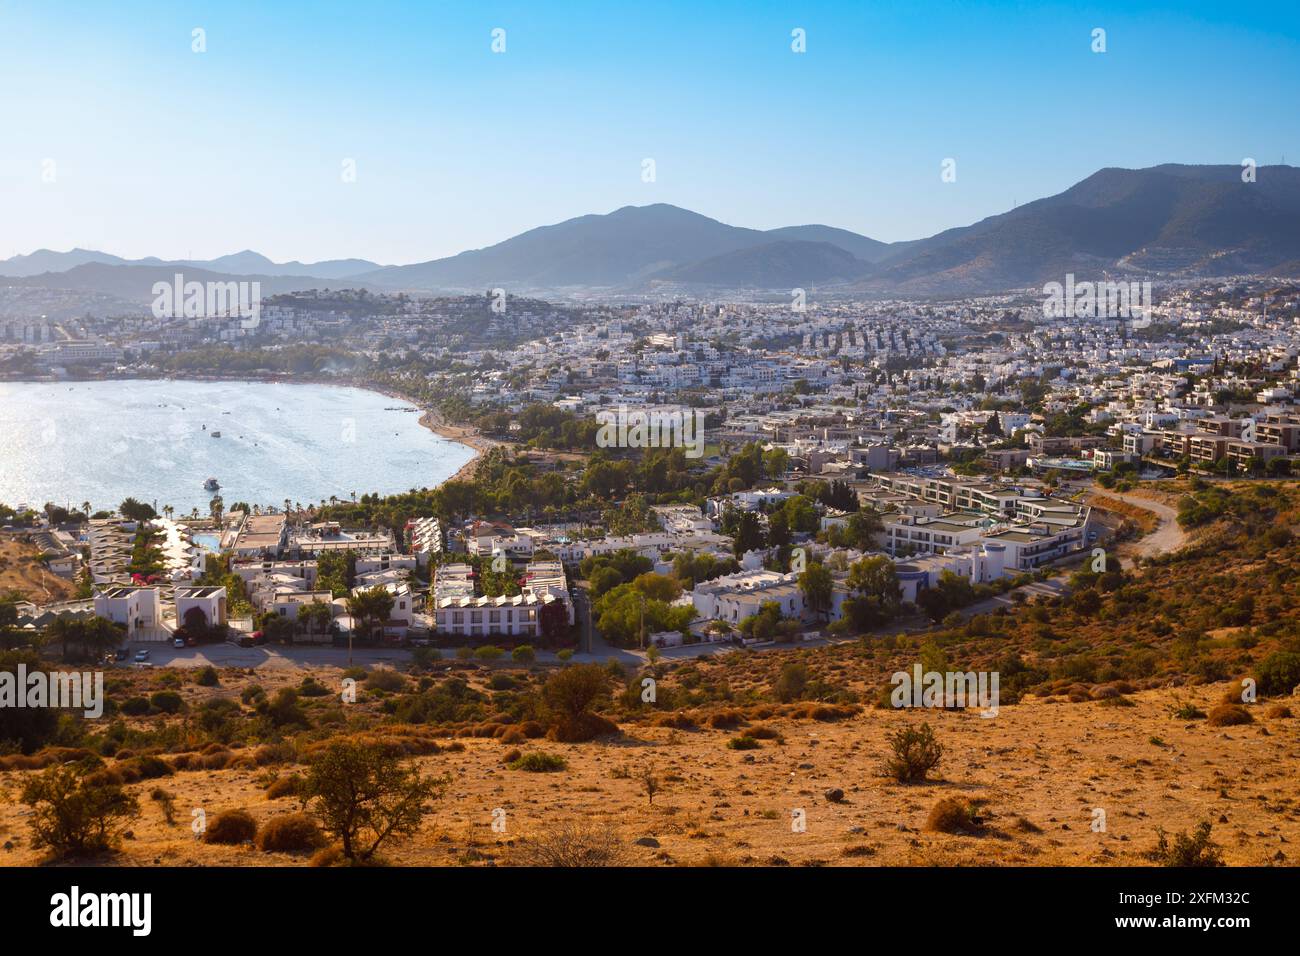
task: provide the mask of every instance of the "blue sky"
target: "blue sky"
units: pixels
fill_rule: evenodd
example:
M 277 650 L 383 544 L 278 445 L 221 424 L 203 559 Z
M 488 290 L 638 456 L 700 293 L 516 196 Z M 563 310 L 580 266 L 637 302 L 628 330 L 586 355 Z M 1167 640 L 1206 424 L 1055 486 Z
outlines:
M 392 263 L 420 261 L 490 244 L 533 226 L 631 204 L 672 202 L 733 224 L 762 228 L 821 221 L 888 241 L 922 237 L 1060 191 L 1099 168 L 1177 163 L 1300 162 L 1300 5 L 1293 3 L 775 3 L 148 3 L 0 2 L 0 258 L 38 248 L 90 247 L 126 256 L 209 257 L 250 247 L 279 260 L 357 256 Z M 1106 29 L 1106 53 L 1091 52 L 1091 32 Z M 493 54 L 491 30 L 506 30 L 506 53 Z M 190 50 L 195 27 L 206 30 L 207 53 Z M 945 158 L 956 159 L 957 182 L 940 181 Z M 806 30 L 807 52 L 790 50 L 794 28 Z M 356 182 L 342 182 L 343 160 L 355 160 Z M 656 182 L 642 182 L 645 158 L 655 160 Z

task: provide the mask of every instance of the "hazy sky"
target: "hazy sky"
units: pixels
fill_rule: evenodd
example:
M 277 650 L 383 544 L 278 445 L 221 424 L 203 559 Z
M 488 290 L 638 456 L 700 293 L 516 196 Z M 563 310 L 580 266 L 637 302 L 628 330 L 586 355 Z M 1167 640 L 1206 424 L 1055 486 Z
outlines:
M 1300 3 L 1029 3 L 723 3 L 683 2 L 383 3 L 0 2 L 0 258 L 41 248 L 88 247 L 123 255 L 206 258 L 251 247 L 279 261 L 357 256 L 388 263 L 420 261 L 487 245 L 534 226 L 631 204 L 672 202 L 733 224 L 761 228 L 821 221 L 888 241 L 922 237 L 1061 190 L 1103 166 L 1300 161 Z M 940 181 L 945 158 L 956 159 L 957 182 Z M 1092 30 L 1106 30 L 1106 53 L 1092 53 Z M 505 29 L 506 52 L 492 53 L 492 29 Z M 806 30 L 806 53 L 791 51 L 793 29 Z M 207 52 L 192 52 L 193 29 L 205 29 Z M 343 162 L 355 160 L 356 182 L 343 182 Z M 641 179 L 646 158 L 655 160 L 655 182 Z

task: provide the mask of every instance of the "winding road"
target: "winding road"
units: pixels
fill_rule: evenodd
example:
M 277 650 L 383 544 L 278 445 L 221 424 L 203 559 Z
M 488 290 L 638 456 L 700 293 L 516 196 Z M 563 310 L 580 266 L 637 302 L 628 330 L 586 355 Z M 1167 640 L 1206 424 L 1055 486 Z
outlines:
M 1178 550 L 1186 544 L 1187 536 L 1178 523 L 1176 509 L 1168 505 L 1143 496 L 1108 490 L 1096 490 L 1088 498 L 1103 497 L 1115 499 L 1137 508 L 1153 513 L 1159 519 L 1156 530 L 1137 541 L 1131 548 L 1131 554 L 1143 558 L 1150 557 Z

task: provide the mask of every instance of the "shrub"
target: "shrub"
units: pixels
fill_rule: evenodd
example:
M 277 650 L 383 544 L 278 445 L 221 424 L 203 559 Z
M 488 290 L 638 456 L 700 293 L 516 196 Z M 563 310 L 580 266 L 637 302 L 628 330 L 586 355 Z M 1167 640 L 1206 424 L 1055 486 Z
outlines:
M 1191 836 L 1181 832 L 1176 835 L 1172 848 L 1169 844 L 1166 832 L 1158 828 L 1158 844 L 1149 856 L 1159 864 L 1169 867 L 1217 867 L 1224 866 L 1220 848 L 1211 841 L 1212 823 L 1205 821 L 1197 826 Z
M 266 789 L 266 798 L 272 800 L 290 796 L 296 796 L 302 793 L 305 780 L 300 774 L 293 774 L 288 776 L 276 778 Z
M 150 799 L 159 803 L 166 822 L 169 826 L 175 824 L 175 812 L 174 795 L 168 791 L 161 787 L 155 787 L 150 794 Z
M 1260 693 L 1271 696 L 1286 696 L 1300 684 L 1300 653 L 1280 651 L 1273 653 L 1257 667 L 1257 683 Z
M 333 693 L 313 677 L 309 675 L 303 679 L 299 687 L 298 692 L 299 696 L 311 698 L 329 696 Z
M 182 709 L 183 701 L 180 695 L 174 691 L 160 691 L 154 693 L 150 698 L 150 704 L 152 708 L 164 713 L 173 714 L 177 713 Z
M 617 726 L 610 721 L 591 712 L 592 705 L 609 695 L 609 677 L 604 669 L 593 663 L 566 668 L 551 675 L 541 690 L 542 702 L 550 718 L 551 725 L 548 735 L 551 739 L 563 742 L 583 742 L 604 735 L 618 732 Z
M 278 690 L 275 696 L 266 707 L 266 713 L 275 727 L 297 726 L 308 727 L 310 722 L 298 699 L 298 693 L 292 688 L 285 687 Z
M 336 845 L 331 845 L 320 850 L 310 858 L 308 865 L 312 867 L 329 867 L 334 866 L 340 863 L 345 859 L 341 848 Z
M 1171 713 L 1175 718 L 1185 720 L 1202 719 L 1206 717 L 1206 713 L 1202 710 L 1193 704 L 1185 702 L 1178 702 L 1172 709 Z
M 195 678 L 195 683 L 200 686 L 209 687 L 214 687 L 219 686 L 220 682 L 218 673 L 215 667 L 208 665 L 201 669 L 197 674 Z
M 799 663 L 787 663 L 783 667 L 773 687 L 773 691 L 780 702 L 789 702 L 799 699 L 803 694 L 808 682 L 808 671 L 806 665 Z
M 127 699 L 121 704 L 120 709 L 122 713 L 128 716 L 142 716 L 148 714 L 150 710 L 150 705 L 148 700 L 140 696 L 136 696 Z
M 945 797 L 937 802 L 931 810 L 925 824 L 925 829 L 932 831 L 952 834 L 957 833 L 973 833 L 979 830 L 978 819 L 971 804 L 958 797 Z
M 903 783 L 923 782 L 929 772 L 939 764 L 942 756 L 942 746 L 936 739 L 931 727 L 927 723 L 918 728 L 909 727 L 889 735 L 887 739 L 893 755 L 885 760 L 885 771 L 896 780 Z
M 735 750 L 750 750 L 759 749 L 761 745 L 758 740 L 751 736 L 745 735 L 735 737 L 728 741 L 727 748 Z
M 1280 704 L 1276 704 L 1269 707 L 1266 712 L 1266 716 L 1271 719 L 1280 719 L 1291 718 L 1293 715 L 1291 710 L 1288 706 Z
M 96 769 L 89 760 L 78 764 L 53 767 L 25 783 L 20 800 L 33 809 L 29 823 L 33 831 L 32 845 L 37 848 L 48 847 L 61 856 L 77 856 L 105 851 L 115 843 L 127 823 L 139 814 L 138 800 L 116 784 L 94 785 L 86 780 Z
M 288 741 L 283 741 L 274 743 L 265 744 L 257 748 L 253 755 L 253 759 L 257 766 L 264 766 L 291 763 L 297 760 L 297 749 L 294 744 Z
M 555 825 L 530 838 L 513 854 L 510 862 L 515 865 L 541 867 L 610 867 L 623 865 L 629 862 L 627 848 L 613 828 L 607 824 L 591 824 L 583 822 L 564 822 Z
M 715 729 L 726 729 L 734 727 L 744 722 L 744 716 L 738 710 L 720 710 L 710 714 L 707 720 L 708 726 Z
M 474 651 L 474 657 L 481 660 L 495 660 L 504 656 L 504 652 L 501 648 L 491 645 L 485 645 L 478 648 Z
M 523 743 L 528 739 L 521 727 L 513 726 L 506 729 L 506 730 L 499 738 L 503 745 L 515 745 Z
M 402 674 L 390 668 L 378 668 L 370 672 L 366 680 L 366 687 L 377 691 L 394 692 L 402 691 L 407 686 L 407 680 Z
M 202 837 L 204 843 L 212 844 L 235 845 L 254 840 L 257 830 L 256 820 L 243 809 L 221 811 L 207 826 Z
M 1207 725 L 1216 727 L 1241 725 L 1253 723 L 1253 718 L 1243 705 L 1237 704 L 1221 703 L 1210 710 L 1207 720 Z
M 528 645 L 520 645 L 512 650 L 511 657 L 513 661 L 524 664 L 529 664 L 536 660 L 536 654 L 534 648 Z
M 266 823 L 258 834 L 256 842 L 257 848 L 264 852 L 288 852 L 320 849 L 326 845 L 326 838 L 315 821 L 305 813 L 295 813 L 275 817 Z
M 573 649 L 565 648 L 557 651 L 557 658 L 562 662 L 567 662 L 573 657 Z
M 567 769 L 567 761 L 559 755 L 535 751 L 524 755 L 513 761 L 508 765 L 510 769 L 536 773 L 547 772 L 559 772 Z
M 173 775 L 174 771 L 170 764 L 158 756 L 150 755 L 141 755 L 119 763 L 119 768 L 123 769 L 126 774 L 134 780 L 142 780 L 153 779 Z

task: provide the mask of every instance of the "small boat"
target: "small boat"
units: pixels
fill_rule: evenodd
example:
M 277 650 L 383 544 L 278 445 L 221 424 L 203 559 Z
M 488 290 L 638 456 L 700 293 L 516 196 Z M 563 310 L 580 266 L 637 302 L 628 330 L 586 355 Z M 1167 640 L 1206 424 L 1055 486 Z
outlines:
M 217 491 L 220 487 L 219 483 L 215 477 L 210 477 L 205 481 L 204 486 L 205 490 L 212 491 Z
M 219 431 L 214 431 L 211 433 L 211 437 L 216 438 L 220 438 L 221 436 L 221 432 Z

